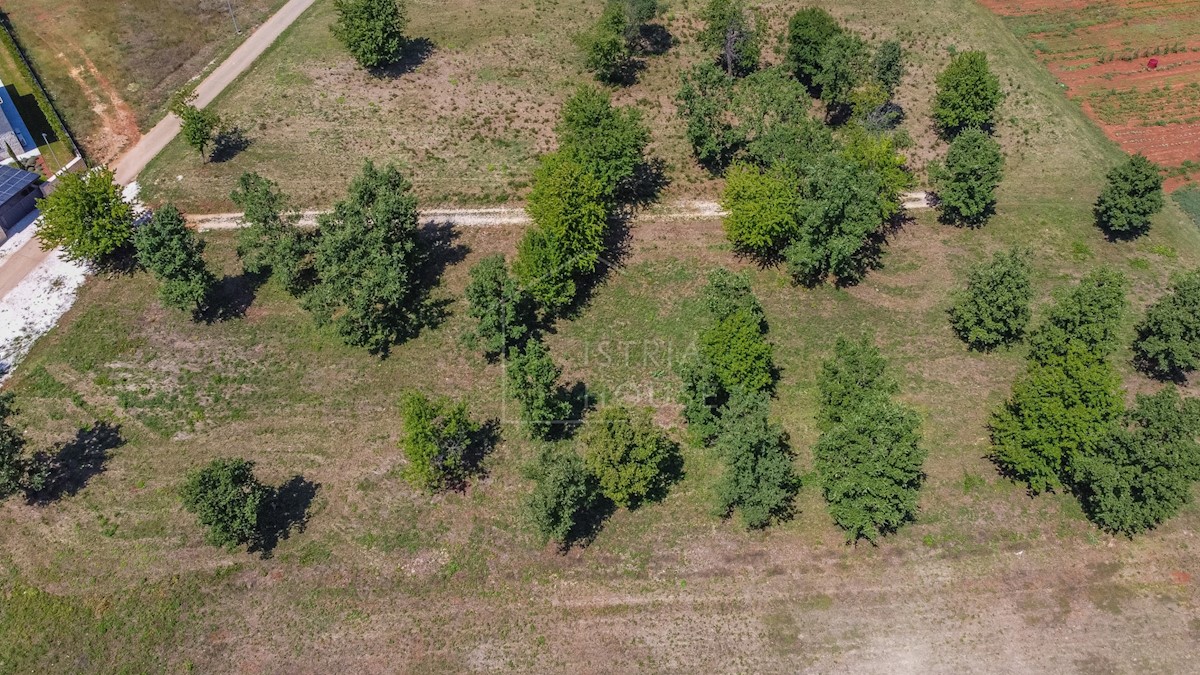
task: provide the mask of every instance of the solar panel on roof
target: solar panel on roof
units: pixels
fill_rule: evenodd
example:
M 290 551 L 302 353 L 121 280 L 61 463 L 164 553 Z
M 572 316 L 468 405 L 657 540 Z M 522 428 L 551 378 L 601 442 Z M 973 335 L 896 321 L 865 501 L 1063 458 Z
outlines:
M 4 165 L 0 165 L 0 204 L 4 203 L 30 185 L 38 181 L 39 175 Z

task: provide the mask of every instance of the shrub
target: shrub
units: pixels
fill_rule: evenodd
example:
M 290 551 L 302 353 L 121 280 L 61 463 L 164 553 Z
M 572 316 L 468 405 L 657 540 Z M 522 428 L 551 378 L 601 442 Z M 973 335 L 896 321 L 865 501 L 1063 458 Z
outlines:
M 954 303 L 949 312 L 951 324 L 958 336 L 973 349 L 985 351 L 1016 342 L 1023 337 L 1031 316 L 1030 305 L 1032 298 L 1030 254 L 1023 249 L 1013 249 L 996 253 L 990 262 L 977 264 L 969 270 L 967 288 L 954 296 Z
M 886 373 L 886 361 L 869 336 L 864 335 L 859 340 L 850 340 L 840 336 L 836 339 L 833 357 L 824 362 L 818 376 L 819 410 L 818 420 L 824 429 L 841 422 L 869 398 L 888 397 L 898 392 L 899 387 L 895 380 Z
M 465 480 L 471 458 L 472 444 L 481 427 L 470 419 L 465 402 L 453 403 L 444 398 L 433 401 L 419 392 L 405 395 L 401 406 L 403 433 L 400 445 L 409 463 L 403 475 L 413 486 L 423 490 L 434 491 L 458 485 Z
M 379 170 L 368 160 L 359 176 L 352 182 L 347 199 L 335 204 L 333 211 L 319 216 L 319 237 L 315 248 L 314 265 L 317 281 L 305 301 L 320 323 L 333 325 L 338 334 L 350 345 L 365 346 L 374 353 L 386 353 L 390 347 L 415 335 L 426 320 L 424 301 L 426 287 L 422 278 L 428 254 L 428 245 L 420 237 L 416 199 L 412 193 L 412 186 L 393 164 Z
M 798 235 L 784 252 L 789 272 L 800 283 L 815 285 L 832 275 L 841 283 L 854 283 L 860 280 L 872 263 L 872 240 L 879 232 L 883 223 L 880 217 L 879 196 L 883 189 L 878 177 L 873 173 L 864 171 L 855 164 L 839 156 L 829 156 L 816 168 L 805 192 L 807 198 Z
M 582 534 L 591 511 L 596 508 L 599 495 L 595 480 L 588 472 L 584 462 L 575 451 L 550 446 L 542 449 L 534 462 L 526 466 L 524 472 L 527 479 L 534 481 L 534 488 L 525 501 L 524 508 L 525 516 L 543 543 L 555 540 L 564 551 Z
M 181 133 L 186 143 L 199 153 L 206 162 L 209 156 L 207 151 L 216 136 L 221 125 L 221 119 L 216 112 L 208 109 L 200 109 L 188 102 L 182 102 L 172 112 L 178 115 L 181 121 Z
M 133 208 L 123 199 L 121 188 L 115 183 L 112 171 L 102 168 L 82 173 L 66 172 L 57 179 L 58 187 L 45 198 L 36 201 L 43 220 L 36 233 L 44 248 L 49 249 L 61 246 L 68 259 L 104 266 L 114 262 L 116 257 L 128 244 L 133 232 Z
M 520 345 L 532 334 L 536 321 L 536 306 L 531 296 L 523 289 L 518 286 L 516 279 L 509 274 L 503 254 L 494 254 L 484 258 L 470 270 L 470 279 L 465 294 L 468 304 L 468 315 L 478 323 L 469 336 L 471 342 L 479 345 L 490 360 L 507 353 L 509 349 Z
M 1078 492 L 1085 511 L 1092 520 L 1108 531 L 1132 535 L 1152 528 L 1176 514 L 1191 497 L 1191 482 L 1200 477 L 1200 444 L 1195 440 L 1200 432 L 1200 400 L 1182 400 L 1175 388 L 1169 387 L 1152 396 L 1139 395 L 1136 407 L 1124 415 L 1122 424 L 1092 454 L 1078 458 L 1073 468 Z
M 799 81 L 809 86 L 815 86 L 814 79 L 822 68 L 822 55 L 825 45 L 842 31 L 836 20 L 826 10 L 815 7 L 807 7 L 798 11 L 789 21 L 787 54 L 788 64 Z
M 750 165 L 736 164 L 728 171 L 722 206 L 729 213 L 722 222 L 726 235 L 735 248 L 768 259 L 776 255 L 797 234 L 800 196 L 793 179 L 778 172 L 767 172 Z
M 650 409 L 633 410 L 616 404 L 590 415 L 580 437 L 585 449 L 584 459 L 587 468 L 596 479 L 601 491 L 618 506 L 636 508 L 643 500 L 659 498 L 673 477 L 678 458 L 678 450 L 674 443 L 654 425 Z
M 250 274 L 271 273 L 291 295 L 297 296 L 305 292 L 311 272 L 308 256 L 311 248 L 309 237 L 295 228 L 300 216 L 291 207 L 289 197 L 280 191 L 277 184 L 253 172 L 245 172 L 239 178 L 237 186 L 230 194 L 230 198 L 243 212 L 242 222 L 244 226 L 239 232 L 237 250 L 245 271 Z
M 915 412 L 882 397 L 866 395 L 862 402 L 851 407 L 851 412 L 822 434 L 814 450 L 814 459 L 831 516 L 852 542 L 863 537 L 873 542 L 880 536 L 894 531 L 915 517 L 920 487 L 923 479 L 922 467 L 926 454 L 919 446 L 919 417 Z
M 1158 166 L 1140 154 L 1136 154 L 1108 173 L 1106 186 L 1099 196 L 1094 208 L 1097 225 L 1111 236 L 1139 236 L 1149 230 L 1151 217 L 1163 208 L 1165 201 L 1163 195 L 1163 180 Z
M 871 63 L 873 78 L 885 89 L 889 96 L 893 94 L 903 77 L 905 71 L 903 50 L 899 41 L 895 40 L 889 40 L 882 43 L 875 53 Z
M 943 133 L 952 136 L 968 128 L 987 129 L 993 124 L 996 110 L 1003 99 L 999 79 L 990 71 L 986 54 L 978 51 L 964 51 L 953 56 L 949 65 L 937 78 L 937 92 L 935 97 L 933 116 L 936 123 Z
M 1144 370 L 1159 377 L 1177 377 L 1195 370 L 1200 364 L 1200 270 L 1194 270 L 1173 280 L 1171 291 L 1148 308 L 1144 320 L 1137 326 L 1137 337 L 1133 345 L 1136 363 Z
M 254 463 L 243 459 L 216 459 L 205 467 L 189 472 L 181 491 L 184 508 L 197 516 L 201 524 L 207 528 L 206 540 L 213 545 L 228 548 L 253 542 L 258 537 L 260 513 L 269 496 L 270 489 L 259 482 L 253 472 Z
M 612 106 L 609 94 L 592 86 L 583 86 L 564 104 L 561 121 L 556 130 L 560 145 L 559 154 L 566 160 L 575 162 L 591 173 L 600 184 L 605 200 L 612 202 L 630 190 L 636 173 L 645 160 L 643 155 L 650 138 L 649 131 L 642 122 L 639 111 L 632 108 L 617 108 Z
M 331 28 L 332 33 L 346 48 L 362 68 L 375 68 L 392 63 L 400 58 L 407 41 L 404 34 L 407 23 L 406 7 L 403 0 L 335 0 L 334 6 L 338 16 Z
M 744 75 L 758 68 L 761 49 L 756 17 L 751 14 L 743 0 L 709 0 L 699 16 L 706 24 L 699 36 L 700 44 L 714 54 L 726 73 L 732 76 Z
M 941 217 L 946 222 L 976 226 L 983 224 L 994 212 L 995 202 L 995 190 L 1001 181 L 1004 161 L 998 143 L 984 132 L 975 128 L 970 128 L 957 135 L 951 143 L 944 166 L 934 165 L 930 171 L 937 193 Z
M 216 279 L 206 265 L 203 257 L 204 243 L 186 225 L 183 215 L 172 205 L 166 205 L 156 211 L 149 220 L 138 228 L 134 235 L 134 243 L 139 262 L 160 281 L 159 296 L 165 306 L 197 313 L 206 309 Z
M 741 132 L 727 119 L 732 101 L 734 79 L 712 63 L 702 63 L 681 74 L 681 86 L 676 99 L 680 116 L 686 121 L 686 136 L 699 163 L 713 173 L 720 173 L 728 164 L 744 140 Z
M 522 421 L 533 438 L 546 438 L 553 435 L 554 423 L 563 423 L 571 413 L 570 403 L 565 398 L 558 382 L 561 372 L 546 348 L 538 339 L 530 338 L 522 349 L 512 356 L 507 365 L 507 383 L 512 396 L 516 398 L 521 408 Z
M 784 431 L 768 419 L 769 400 L 766 393 L 743 391 L 733 396 L 721 415 L 720 432 L 714 443 L 714 452 L 727 466 L 717 486 L 717 504 L 719 513 L 727 517 L 737 510 L 744 526 L 751 529 L 763 528 L 792 516 L 795 496 L 800 486 L 800 480 L 794 469 L 793 460 Z
M 758 300 L 753 294 L 749 279 L 745 274 L 732 272 L 722 267 L 710 271 L 703 293 L 704 304 L 713 317 L 718 321 L 724 320 L 741 309 L 745 309 L 760 322 L 761 329 L 765 333 L 765 313 Z

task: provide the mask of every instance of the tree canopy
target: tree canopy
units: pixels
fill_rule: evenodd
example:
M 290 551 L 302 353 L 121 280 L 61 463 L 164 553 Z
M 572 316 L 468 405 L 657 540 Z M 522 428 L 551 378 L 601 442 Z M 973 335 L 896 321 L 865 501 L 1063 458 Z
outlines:
M 961 132 L 951 142 L 944 165 L 935 165 L 930 171 L 937 191 L 938 205 L 943 221 L 970 226 L 980 226 L 991 216 L 995 207 L 995 191 L 1002 178 L 1004 160 L 998 143 L 982 130 L 972 127 Z
M 713 450 L 726 466 L 716 489 L 718 513 L 727 517 L 737 511 L 744 526 L 750 529 L 759 529 L 790 518 L 794 509 L 794 498 L 800 486 L 800 479 L 795 470 L 786 435 L 780 426 L 768 420 L 769 400 L 766 392 L 739 390 L 726 405 L 720 420 L 720 430 L 713 444 Z
M 582 86 L 564 105 L 560 122 L 556 129 L 560 146 L 559 154 L 567 160 L 576 162 L 593 175 L 601 186 L 606 201 L 613 202 L 624 192 L 628 191 L 639 167 L 644 163 L 644 152 L 650 137 L 649 131 L 641 121 L 640 113 L 635 108 L 618 108 L 613 106 L 609 94 L 593 86 Z
M 480 346 L 487 357 L 491 359 L 507 354 L 510 349 L 520 346 L 532 334 L 536 321 L 536 303 L 509 272 L 503 254 L 493 254 L 482 259 L 469 271 L 470 279 L 465 294 L 468 304 L 468 315 L 478 323 L 469 336 L 471 342 Z
M 1112 236 L 1125 237 L 1139 236 L 1149 230 L 1151 217 L 1163 209 L 1165 201 L 1163 195 L 1163 180 L 1158 166 L 1139 153 L 1131 156 L 1123 163 L 1114 168 L 1108 173 L 1106 186 L 1097 199 L 1094 210 L 1097 225 Z
M 565 550 L 579 537 L 585 534 L 586 521 L 599 500 L 600 494 L 595 478 L 589 473 L 582 458 L 573 450 L 551 445 L 542 448 L 535 460 L 524 468 L 525 477 L 534 482 L 534 487 L 526 499 L 524 506 L 525 517 L 543 543 L 553 541 Z
M 206 540 L 213 545 L 230 548 L 254 542 L 259 533 L 259 521 L 262 509 L 270 495 L 270 489 L 259 482 L 253 473 L 254 463 L 243 459 L 216 459 L 206 466 L 189 472 L 180 492 L 185 509 L 197 516 L 201 524 L 206 527 Z
M 987 129 L 993 124 L 997 108 L 1003 100 L 999 79 L 990 70 L 986 53 L 979 51 L 964 51 L 954 55 L 946 69 L 936 78 L 937 90 L 934 103 L 933 117 L 940 130 L 949 137 L 969 128 Z
M 1137 328 L 1137 337 L 1134 343 L 1135 362 L 1144 370 L 1158 377 L 1180 377 L 1200 367 L 1200 270 L 1193 270 L 1174 279 L 1169 293 L 1161 298 L 1149 307 L 1144 318 Z
M 760 38 L 757 18 L 747 7 L 744 0 L 709 0 L 699 15 L 705 26 L 699 36 L 700 43 L 715 56 L 724 71 L 731 76 L 742 76 L 757 69 L 761 54 Z
M 621 405 L 609 405 L 588 416 L 580 436 L 584 451 L 585 464 L 596 480 L 601 491 L 618 506 L 635 508 L 644 501 L 661 497 L 669 483 L 677 472 L 678 450 L 674 443 L 654 424 L 650 409 L 634 409 Z
M 335 0 L 334 5 L 337 17 L 331 28 L 332 33 L 346 48 L 362 68 L 376 68 L 395 62 L 401 57 L 407 42 L 405 31 L 407 24 L 406 6 L 404 0 Z
M 1032 299 L 1030 252 L 1015 248 L 994 254 L 990 261 L 972 266 L 968 272 L 967 288 L 954 295 L 954 303 L 949 311 L 951 324 L 958 336 L 973 349 L 985 351 L 1016 342 L 1023 337 L 1031 316 L 1030 306 Z
M 292 295 L 297 296 L 303 293 L 311 280 L 311 237 L 296 227 L 300 215 L 292 209 L 289 197 L 280 191 L 276 183 L 254 172 L 246 172 L 239 177 L 237 185 L 230 195 L 231 200 L 244 212 L 238 237 L 237 252 L 246 272 L 252 274 L 270 273 Z
M 135 231 L 134 244 L 139 262 L 159 280 L 159 295 L 164 305 L 177 309 L 199 313 L 207 307 L 216 280 L 203 259 L 204 244 L 186 224 L 184 217 L 173 205 L 168 204 L 154 212 L 153 216 Z
M 842 32 L 840 25 L 826 10 L 816 7 L 805 7 L 796 12 L 789 21 L 787 37 L 788 42 L 787 51 L 788 64 L 795 74 L 798 80 L 808 86 L 816 86 L 815 78 L 822 68 L 823 51 L 827 43 Z
M 97 265 L 102 267 L 114 262 L 117 255 L 130 241 L 133 231 L 133 207 L 123 199 L 121 187 L 115 183 L 113 172 L 104 167 L 83 173 L 67 172 L 58 178 L 56 189 L 45 198 L 36 201 L 43 220 L 36 233 L 45 250 L 61 246 L 67 258 Z
M 481 427 L 470 419 L 465 402 L 456 403 L 444 398 L 433 400 L 422 394 L 414 392 L 406 395 L 401 404 L 403 434 L 400 445 L 408 461 L 404 476 L 414 487 L 431 492 L 455 486 L 463 482 L 470 467 L 472 447 Z
M 507 384 L 509 393 L 518 401 L 522 424 L 534 439 L 545 439 L 554 436 L 559 427 L 565 423 L 573 410 L 559 382 L 562 370 L 554 362 L 549 352 L 540 340 L 531 337 L 522 348 L 511 356 L 507 364 Z

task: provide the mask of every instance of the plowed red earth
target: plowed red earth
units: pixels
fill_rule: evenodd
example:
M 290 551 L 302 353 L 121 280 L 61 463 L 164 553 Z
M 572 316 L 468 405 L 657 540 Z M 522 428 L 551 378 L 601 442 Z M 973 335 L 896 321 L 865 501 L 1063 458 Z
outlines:
M 1066 86 L 1068 96 L 1081 103 L 1085 112 L 1115 141 L 1128 152 L 1140 152 L 1165 167 L 1179 167 L 1185 162 L 1200 162 L 1200 123 L 1186 121 L 1150 107 L 1129 111 L 1125 119 L 1101 121 L 1087 100 L 1092 93 L 1111 90 L 1147 92 L 1157 88 L 1176 88 L 1200 81 L 1200 0 L 979 0 L 986 7 L 1004 18 L 1030 45 L 1047 68 Z M 1168 186 L 1177 186 L 1185 182 L 1177 178 L 1168 181 Z M 1150 58 L 1157 58 L 1157 68 L 1148 68 Z

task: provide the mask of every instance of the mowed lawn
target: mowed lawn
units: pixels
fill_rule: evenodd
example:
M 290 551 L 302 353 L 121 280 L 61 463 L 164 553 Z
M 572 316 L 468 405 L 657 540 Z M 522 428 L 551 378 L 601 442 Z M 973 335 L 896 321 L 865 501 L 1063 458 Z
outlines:
M 170 95 L 230 52 L 252 30 L 283 4 L 284 0 L 210 0 L 206 1 L 152 0 L 6 0 L 2 9 L 68 125 L 93 162 L 108 162 L 138 139 L 135 132 L 148 130 L 163 114 Z M 228 7 L 232 6 L 241 34 L 236 33 Z
M 94 278 L 62 325 L 41 341 L 5 388 L 18 396 L 21 423 L 38 449 L 65 443 L 96 420 L 118 425 L 124 441 L 49 505 L 0 504 L 0 670 L 465 671 L 963 671 L 999 665 L 1018 671 L 1186 670 L 1197 655 L 1195 507 L 1137 540 L 1113 539 L 1091 527 L 1069 495 L 1027 496 L 989 463 L 986 419 L 1023 367 L 1023 350 L 970 354 L 949 330 L 944 313 L 969 264 L 1015 243 L 1034 250 L 1039 318 L 1054 291 L 1101 264 L 1129 274 L 1137 311 L 1164 291 L 1169 273 L 1200 263 L 1198 234 L 1172 201 L 1147 238 L 1111 244 L 1091 225 L 1091 204 L 1118 153 L 994 17 L 966 0 L 863 6 L 848 2 L 826 4 L 865 35 L 906 35 L 915 71 L 901 93 L 919 154 L 937 151 L 928 128 L 928 99 L 948 46 L 988 49 L 1009 93 L 1000 132 L 1009 158 L 997 216 L 979 231 L 951 228 L 922 211 L 891 238 L 883 267 L 852 289 L 794 287 L 781 269 L 759 269 L 732 254 L 717 221 L 637 220 L 625 255 L 576 318 L 559 323 L 547 341 L 568 382 L 582 382 L 600 399 L 646 404 L 681 442 L 675 363 L 695 347 L 704 275 L 718 265 L 747 270 L 765 307 L 782 379 L 771 411 L 787 430 L 805 480 L 794 521 L 750 534 L 711 513 L 711 492 L 722 468 L 710 452 L 684 444 L 685 474 L 663 502 L 613 515 L 590 546 L 562 555 L 538 546 L 519 520 L 519 503 L 530 488 L 519 469 L 537 450 L 512 424 L 498 365 L 487 363 L 461 341 L 470 324 L 461 297 L 470 265 L 491 252 L 513 253 L 520 228 L 471 228 L 457 232 L 436 297 L 451 299 L 448 318 L 382 360 L 338 343 L 277 287 L 241 277 L 231 233 L 207 235 L 209 262 L 220 272 L 223 305 L 236 309 L 226 320 L 196 324 L 158 305 L 148 276 Z M 875 546 L 847 546 L 827 515 L 811 468 L 816 374 L 837 334 L 872 333 L 902 384 L 902 398 L 921 412 L 928 458 L 919 521 Z M 264 556 L 210 548 L 176 496 L 185 471 L 217 456 L 255 459 L 261 478 L 278 487 L 298 475 L 315 486 L 307 523 Z M 486 474 L 460 493 L 422 496 L 400 479 L 398 400 L 410 389 L 467 399 L 475 417 L 499 420 L 502 442 L 485 462 Z M 336 200 L 363 154 L 407 163 L 426 201 L 458 189 L 449 163 L 441 185 L 424 179 L 406 143 L 326 157 L 267 153 L 286 123 L 271 123 L 243 155 L 222 166 L 190 169 L 235 174 L 243 160 L 318 206 Z M 440 26 L 463 46 L 443 48 L 414 74 L 512 24 L 536 31 L 539 13 L 574 18 L 583 3 L 491 3 Z M 233 108 L 267 69 L 311 48 L 317 60 L 328 11 L 321 5 L 218 105 Z M 678 125 L 665 112 L 654 119 L 657 151 L 672 164 L 675 196 L 715 188 L 685 161 Z M 441 138 L 433 117 L 419 125 L 346 127 L 346 137 Z M 557 103 L 576 79 L 530 76 L 530 87 Z M 1150 391 L 1158 386 L 1131 371 L 1127 349 L 1117 356 L 1127 391 Z M 516 170 L 489 188 L 494 196 L 520 190 Z M 308 120 L 323 114 L 298 102 L 292 115 Z M 800 4 L 777 4 L 767 13 L 781 18 Z M 522 66 L 554 73 L 561 59 Z M 321 174 L 320 200 L 303 188 Z M 458 105 L 487 98 L 468 87 Z M 221 205 L 215 172 L 210 202 Z M 657 94 L 666 107 L 674 84 Z M 407 87 L 409 73 L 385 86 Z M 686 23 L 685 2 L 672 22 Z

